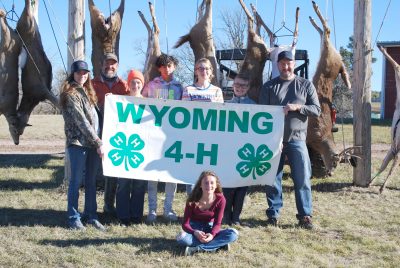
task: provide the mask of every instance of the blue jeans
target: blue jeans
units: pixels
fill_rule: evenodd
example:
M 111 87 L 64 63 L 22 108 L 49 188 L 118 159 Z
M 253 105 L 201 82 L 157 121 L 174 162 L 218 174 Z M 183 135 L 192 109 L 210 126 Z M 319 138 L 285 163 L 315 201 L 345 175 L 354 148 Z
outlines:
M 280 210 L 283 206 L 282 193 L 282 184 L 283 168 L 286 155 L 288 160 L 291 171 L 291 175 L 294 185 L 296 206 L 298 211 L 297 218 L 301 218 L 305 216 L 311 216 L 312 212 L 312 205 L 311 182 L 310 180 L 311 176 L 311 165 L 305 141 L 292 141 L 283 143 L 283 149 L 274 185 L 272 186 L 266 185 L 266 192 L 267 200 L 269 208 L 265 211 L 268 218 L 278 218 Z
M 226 201 L 226 204 L 224 212 L 224 222 L 228 224 L 230 224 L 236 222 L 240 222 L 239 218 L 242 211 L 244 201 L 248 187 L 246 185 L 245 187 L 229 188 L 223 188 L 223 193 L 225 197 Z
M 101 163 L 101 159 L 97 153 L 95 148 L 91 148 L 74 145 L 71 145 L 67 148 L 69 156 L 71 169 L 71 176 L 68 191 L 67 211 L 69 222 L 72 223 L 73 221 L 80 220 L 81 216 L 78 210 L 79 189 L 83 179 L 84 180 L 85 188 L 85 200 L 83 217 L 88 220 L 92 220 L 97 219 L 96 187 L 96 175 Z
M 187 232 L 182 232 L 182 235 L 178 236 L 177 239 L 178 244 L 185 246 L 193 247 L 197 247 L 205 251 L 214 251 L 238 239 L 238 231 L 232 228 L 227 229 L 221 229 L 219 233 L 214 237 L 214 239 L 209 242 L 204 244 L 199 241 L 193 234 L 185 233 Z M 190 224 L 193 229 L 202 231 L 206 233 L 210 233 L 213 225 L 213 223 L 195 222 L 191 221 Z
M 118 178 L 118 183 L 116 195 L 116 207 L 117 217 L 122 220 L 131 220 L 129 219 L 141 220 L 143 216 L 144 204 L 144 200 L 146 188 L 148 182 L 144 180 L 128 179 L 122 178 Z
M 165 183 L 165 192 L 164 209 L 164 213 L 168 213 L 173 211 L 173 202 L 175 195 L 177 187 L 177 183 Z M 157 211 L 157 192 L 158 182 L 156 181 L 148 181 L 148 197 L 149 209 L 149 213 L 152 211 Z

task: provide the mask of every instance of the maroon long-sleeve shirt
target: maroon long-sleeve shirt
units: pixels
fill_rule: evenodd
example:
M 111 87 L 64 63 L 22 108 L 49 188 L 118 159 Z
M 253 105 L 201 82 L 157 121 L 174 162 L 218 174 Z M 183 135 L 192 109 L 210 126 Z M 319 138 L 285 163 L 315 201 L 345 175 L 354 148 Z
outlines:
M 195 230 L 190 226 L 190 221 L 202 222 L 206 223 L 213 222 L 213 226 L 210 233 L 214 236 L 220 231 L 222 219 L 223 219 L 224 210 L 226 202 L 225 198 L 222 193 L 216 193 L 216 198 L 210 208 L 206 210 L 201 210 L 194 202 L 191 204 L 187 203 L 185 209 L 184 213 L 184 217 L 182 225 L 183 230 L 188 233 L 193 234 Z

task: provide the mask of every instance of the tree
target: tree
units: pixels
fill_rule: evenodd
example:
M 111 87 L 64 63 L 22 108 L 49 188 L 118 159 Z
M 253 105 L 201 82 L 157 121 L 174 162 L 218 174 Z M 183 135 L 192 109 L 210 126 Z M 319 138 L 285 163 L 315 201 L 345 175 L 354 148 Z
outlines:
M 335 81 L 333 91 L 333 103 L 336 107 L 338 112 L 338 117 L 343 118 L 348 118 L 352 117 L 353 106 L 352 101 L 353 92 L 345 86 L 342 80 L 338 78 Z M 349 36 L 349 42 L 346 46 L 346 48 L 342 46 L 340 47 L 339 52 L 348 71 L 352 82 L 353 74 L 353 36 Z M 372 57 L 372 63 L 376 62 L 376 58 Z

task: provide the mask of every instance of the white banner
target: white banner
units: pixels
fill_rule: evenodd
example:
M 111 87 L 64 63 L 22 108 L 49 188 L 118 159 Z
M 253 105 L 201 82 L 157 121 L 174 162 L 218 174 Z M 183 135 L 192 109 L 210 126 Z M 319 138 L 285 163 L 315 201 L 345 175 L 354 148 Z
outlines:
M 103 162 L 104 175 L 118 177 L 146 180 L 152 180 L 190 184 L 194 184 L 203 170 L 213 170 L 220 178 L 223 187 L 236 187 L 252 185 L 273 185 L 281 154 L 280 147 L 282 142 L 284 126 L 284 114 L 281 106 L 252 105 L 242 104 L 190 102 L 186 101 L 164 100 L 148 98 L 137 98 L 128 96 L 108 95 L 105 100 L 105 115 L 102 139 L 104 143 L 105 156 Z

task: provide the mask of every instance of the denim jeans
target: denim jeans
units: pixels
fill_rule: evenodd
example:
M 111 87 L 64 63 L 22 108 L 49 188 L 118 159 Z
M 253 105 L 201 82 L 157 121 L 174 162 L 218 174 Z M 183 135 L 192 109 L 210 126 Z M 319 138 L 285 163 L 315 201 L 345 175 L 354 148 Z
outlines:
M 177 183 L 165 183 L 165 194 L 164 209 L 164 213 L 167 213 L 172 211 L 172 205 L 175 195 L 177 187 Z M 153 211 L 157 211 L 157 190 L 158 182 L 156 181 L 148 181 L 148 194 L 149 212 Z
M 193 234 L 182 232 L 182 235 L 178 236 L 177 239 L 178 244 L 185 246 L 195 247 L 199 247 L 201 249 L 205 251 L 214 251 L 238 239 L 238 230 L 231 228 L 227 229 L 221 229 L 219 233 L 214 237 L 214 239 L 207 243 L 201 243 Z M 190 224 L 193 229 L 202 231 L 206 233 L 210 233 L 211 229 L 212 229 L 213 223 L 195 222 L 191 221 Z
M 78 210 L 79 189 L 83 179 L 84 180 L 85 188 L 85 200 L 83 217 L 88 220 L 92 220 L 97 219 L 96 187 L 96 177 L 97 171 L 101 163 L 100 157 L 97 153 L 95 148 L 91 148 L 74 145 L 71 145 L 67 148 L 69 156 L 71 169 L 71 176 L 68 191 L 67 211 L 69 222 L 80 220 L 81 216 Z
M 118 178 L 118 183 L 116 195 L 116 207 L 117 217 L 122 220 L 127 220 L 134 219 L 141 220 L 143 216 L 144 204 L 144 200 L 147 182 L 148 181 L 143 180 L 129 179 L 122 178 Z
M 282 193 L 282 183 L 283 169 L 285 158 L 287 155 L 291 172 L 291 177 L 294 184 L 295 198 L 298 214 L 296 215 L 299 219 L 304 216 L 311 216 L 312 212 L 312 204 L 311 183 L 310 179 L 311 175 L 311 165 L 305 141 L 292 141 L 283 143 L 283 149 L 274 185 L 272 186 L 266 185 L 266 192 L 267 200 L 269 208 L 265 211 L 268 218 L 278 218 L 280 210 L 283 206 Z
M 194 186 L 193 184 L 186 184 L 186 193 L 188 197 L 189 197 L 193 190 Z
M 224 222 L 228 224 L 230 224 L 234 222 L 239 222 L 240 215 L 242 211 L 244 201 L 248 187 L 246 185 L 245 187 L 229 188 L 223 188 L 223 193 L 225 197 L 226 201 L 226 204 L 224 212 Z

